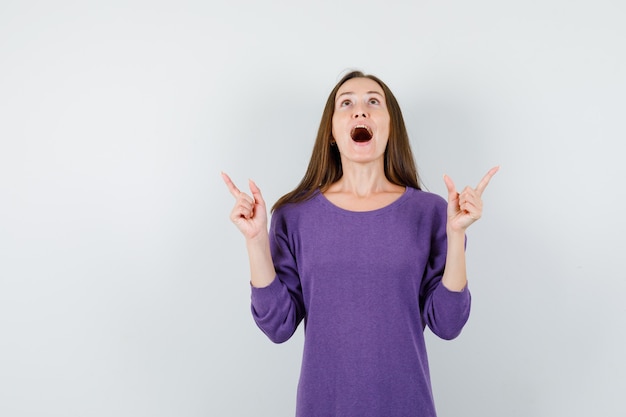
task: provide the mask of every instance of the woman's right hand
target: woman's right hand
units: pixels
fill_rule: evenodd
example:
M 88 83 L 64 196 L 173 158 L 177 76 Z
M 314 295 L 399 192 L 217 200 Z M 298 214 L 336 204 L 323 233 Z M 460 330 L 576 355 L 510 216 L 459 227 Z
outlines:
M 222 172 L 221 175 L 230 192 L 236 200 L 235 205 L 231 212 L 230 219 L 238 228 L 248 241 L 252 240 L 264 234 L 267 235 L 267 212 L 265 202 L 257 185 L 251 180 L 249 180 L 249 185 L 252 196 L 240 191 L 228 175 Z

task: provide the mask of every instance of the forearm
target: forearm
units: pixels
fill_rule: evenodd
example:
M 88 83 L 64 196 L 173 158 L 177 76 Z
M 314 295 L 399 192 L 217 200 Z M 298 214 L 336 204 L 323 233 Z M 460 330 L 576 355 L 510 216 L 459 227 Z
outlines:
M 277 237 L 275 241 L 271 241 L 266 231 L 253 238 L 246 240 L 250 264 L 251 278 L 251 299 L 252 313 L 255 321 L 265 334 L 275 343 L 281 343 L 289 339 L 293 334 L 304 316 L 305 312 L 299 278 L 295 270 L 291 268 L 291 260 L 295 265 L 295 259 L 290 258 L 289 250 L 281 245 L 286 242 Z M 287 251 L 288 255 L 281 256 L 282 251 Z M 280 280 L 276 275 L 280 271 Z
M 268 233 L 262 233 L 251 239 L 246 240 L 246 244 L 249 258 L 250 271 L 251 279 L 250 281 L 253 287 L 261 288 L 266 287 L 272 283 L 275 278 L 276 274 L 271 254 Z
M 442 280 L 444 286 L 451 291 L 461 292 L 466 287 L 467 283 L 466 268 L 465 245 L 465 236 L 464 232 L 452 231 L 448 230 L 447 235 L 447 254 L 446 263 Z

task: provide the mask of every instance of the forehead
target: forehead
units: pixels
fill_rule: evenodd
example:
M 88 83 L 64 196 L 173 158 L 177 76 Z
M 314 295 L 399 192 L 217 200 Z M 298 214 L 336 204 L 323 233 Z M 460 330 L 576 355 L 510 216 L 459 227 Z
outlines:
M 336 97 L 338 97 L 342 94 L 352 93 L 355 94 L 365 94 L 374 92 L 378 93 L 384 97 L 384 92 L 381 86 L 375 81 L 371 79 L 367 78 L 360 77 L 358 78 L 354 78 L 347 81 L 339 88 L 337 92 Z

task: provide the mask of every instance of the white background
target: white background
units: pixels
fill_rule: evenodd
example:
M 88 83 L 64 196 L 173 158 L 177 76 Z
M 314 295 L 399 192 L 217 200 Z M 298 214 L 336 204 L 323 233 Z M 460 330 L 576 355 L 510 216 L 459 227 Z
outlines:
M 468 231 L 468 263 L 473 300 L 472 318 L 458 339 L 446 343 L 428 335 L 435 397 L 440 417 L 471 416 L 623 416 L 626 367 L 623 183 L 626 176 L 621 148 L 626 136 L 626 7 L 622 1 L 277 1 L 0 1 L 0 414 L 4 416 L 293 416 L 303 331 L 283 345 L 274 345 L 254 326 L 249 309 L 248 267 L 243 239 L 227 219 L 233 202 L 219 175 L 223 169 L 243 188 L 250 177 L 256 180 L 269 204 L 294 187 L 304 174 L 326 97 L 346 69 L 357 68 L 381 77 L 396 94 L 404 113 L 422 178 L 428 190 L 445 195 L 442 174 L 448 173 L 460 186 L 475 185 L 492 165 L 502 166 L 485 193 L 485 217 Z

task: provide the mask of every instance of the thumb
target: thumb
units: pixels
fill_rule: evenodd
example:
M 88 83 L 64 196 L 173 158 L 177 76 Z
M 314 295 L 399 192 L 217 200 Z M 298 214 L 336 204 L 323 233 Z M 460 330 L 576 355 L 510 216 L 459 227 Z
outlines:
M 448 191 L 448 200 L 451 201 L 459 196 L 458 195 L 454 183 L 450 177 L 444 174 L 443 179 Z
M 256 183 L 250 179 L 249 184 L 250 190 L 255 201 L 255 204 L 259 204 L 264 207 L 265 207 L 265 202 L 263 198 L 260 190 Z

